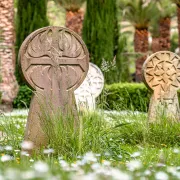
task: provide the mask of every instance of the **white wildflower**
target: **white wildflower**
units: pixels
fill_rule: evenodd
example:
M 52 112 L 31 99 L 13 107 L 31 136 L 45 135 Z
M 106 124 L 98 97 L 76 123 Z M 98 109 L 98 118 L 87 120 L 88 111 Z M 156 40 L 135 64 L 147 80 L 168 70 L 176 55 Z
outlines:
M 34 146 L 32 141 L 23 141 L 21 144 L 22 149 L 29 150 L 33 149 Z
M 20 174 L 20 170 L 13 168 L 7 168 L 5 171 L 5 175 L 6 179 L 10 180 L 14 180 L 19 179 Z
M 20 129 L 21 126 L 18 124 L 16 124 L 16 128 L 19 129 Z
M 50 154 L 54 153 L 54 149 L 50 149 L 52 148 L 48 149 L 44 149 L 43 152 L 45 154 Z
M 165 167 L 166 165 L 162 163 L 157 163 L 156 166 L 159 167 Z
M 13 157 L 9 155 L 4 155 L 1 157 L 1 161 L 4 162 L 13 160 Z
M 60 166 L 64 169 L 68 169 L 69 168 L 69 164 L 65 161 L 63 160 L 59 160 L 59 162 Z
M 8 145 L 3 148 L 7 151 L 12 151 L 13 149 L 13 147 L 12 146 L 8 146 Z
M 172 173 L 170 174 L 175 175 L 177 172 L 176 167 L 167 167 L 167 172 Z
M 130 156 L 134 158 L 141 156 L 140 155 L 142 154 L 139 152 L 135 152 Z
M 4 147 L 2 146 L 0 146 L 0 151 L 3 151 L 4 149 Z
M 125 173 L 120 171 L 120 170 L 114 168 L 112 169 L 111 170 L 111 176 L 116 180 L 130 180 L 131 179 L 131 175 L 130 177 L 129 175 Z
M 156 173 L 155 176 L 156 180 L 168 180 L 169 179 L 168 174 L 164 173 L 166 172 L 160 171 Z
M 26 171 L 21 173 L 22 180 L 23 179 L 34 179 L 36 177 L 35 172 L 31 170 L 32 171 Z
M 21 151 L 21 155 L 23 156 L 27 156 L 28 158 L 29 154 L 27 151 Z
M 131 161 L 127 163 L 127 167 L 130 171 L 134 171 L 139 169 L 143 166 L 142 165 L 141 161 L 137 160 L 131 160 Z
M 95 154 L 96 157 L 100 157 L 102 155 L 100 154 Z
M 72 163 L 71 166 L 71 171 L 79 171 L 80 169 L 79 165 L 76 163 Z
M 179 154 L 180 152 L 180 150 L 176 148 L 174 150 L 173 148 L 173 152 L 176 154 Z
M 97 162 L 97 158 L 96 158 L 95 154 L 92 153 L 92 152 L 88 152 L 84 155 L 83 159 L 86 163 L 93 162 Z
M 0 176 L 0 180 L 5 180 L 5 179 L 1 174 Z
M 122 159 L 123 158 L 122 155 L 118 155 L 118 158 Z
M 99 169 L 101 166 L 99 163 L 93 163 L 91 166 L 92 169 L 95 170 Z
M 49 169 L 48 165 L 44 162 L 41 161 L 37 161 L 34 165 L 34 167 L 35 171 L 36 171 L 40 173 L 47 173 Z
M 180 179 L 180 172 L 176 172 L 175 174 L 172 174 L 178 178 L 176 179 Z
M 105 152 L 104 156 L 105 155 L 106 156 L 110 156 L 110 153 L 109 152 Z
M 151 175 L 151 171 L 150 170 L 146 170 L 144 173 L 145 176 L 147 176 Z
M 103 165 L 108 166 L 112 165 L 111 164 L 111 162 L 106 160 L 103 160 L 102 164 L 103 162 Z
M 76 179 L 85 180 L 94 180 L 98 179 L 95 173 L 90 173 L 83 175 Z M 71 178 L 74 179 L 76 178 Z
M 79 159 L 81 159 L 83 157 L 79 155 L 79 156 L 76 157 Z
M 13 150 L 17 153 L 21 151 L 19 150 Z

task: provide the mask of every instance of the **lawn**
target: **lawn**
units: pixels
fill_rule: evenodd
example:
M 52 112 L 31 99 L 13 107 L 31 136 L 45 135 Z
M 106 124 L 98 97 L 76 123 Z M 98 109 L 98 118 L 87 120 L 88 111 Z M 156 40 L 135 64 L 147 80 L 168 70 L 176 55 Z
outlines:
M 163 121 L 155 125 L 147 125 L 147 114 L 143 113 L 122 111 L 123 112 L 110 111 L 103 111 L 81 114 L 79 126 L 76 130 L 70 125 L 73 121 L 70 117 L 69 121 L 69 125 L 65 127 L 60 119 L 56 118 L 58 126 L 48 133 L 49 141 L 49 146 L 43 149 L 38 153 L 31 156 L 20 148 L 25 146 L 30 148 L 31 144 L 23 141 L 23 136 L 28 110 L 19 111 L 17 110 L 10 114 L 2 114 L 0 118 L 0 179 L 10 179 L 14 180 L 27 179 L 51 179 L 55 180 L 62 179 L 119 179 L 123 180 L 134 179 L 180 179 L 180 150 L 179 146 L 180 140 L 180 129 L 179 124 L 168 122 L 164 117 Z

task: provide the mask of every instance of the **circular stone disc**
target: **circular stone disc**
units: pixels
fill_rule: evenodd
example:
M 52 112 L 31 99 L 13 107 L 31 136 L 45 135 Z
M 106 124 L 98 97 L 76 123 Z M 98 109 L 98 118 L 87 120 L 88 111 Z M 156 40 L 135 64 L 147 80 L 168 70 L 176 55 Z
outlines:
M 36 89 L 41 88 L 39 89 L 51 88 L 53 78 L 57 78 L 67 84 L 66 85 L 67 89 L 75 90 L 82 82 L 86 76 L 89 66 L 89 54 L 86 46 L 79 35 L 72 31 L 66 28 L 53 26 L 49 26 L 37 30 L 30 34 L 25 40 L 21 46 L 19 53 L 19 63 L 23 75 L 28 84 L 31 88 Z
M 79 96 L 88 97 L 88 96 L 93 97 L 95 98 L 99 96 L 103 89 L 104 85 L 104 77 L 101 71 L 95 64 L 91 63 L 89 63 L 89 69 L 86 77 L 82 84 L 75 90 L 75 95 Z
M 156 53 L 155 53 L 148 57 L 143 66 L 143 76 L 145 84 L 152 90 L 154 90 L 158 89 L 166 92 L 172 89 L 174 89 L 178 90 L 180 87 L 180 57 L 178 56 L 174 53 L 167 51 L 160 51 Z

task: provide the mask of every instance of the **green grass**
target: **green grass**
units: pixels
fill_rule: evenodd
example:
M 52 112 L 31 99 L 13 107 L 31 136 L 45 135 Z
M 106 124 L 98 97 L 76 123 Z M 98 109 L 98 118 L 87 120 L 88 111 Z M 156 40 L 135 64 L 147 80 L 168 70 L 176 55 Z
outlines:
M 22 155 L 21 144 L 23 140 L 26 117 L 25 115 L 3 116 L 0 117 L 0 131 L 7 135 L 0 138 L 0 177 L 8 178 L 9 171 L 14 174 L 12 179 L 29 179 L 25 176 L 27 172 L 32 179 L 49 179 L 53 178 L 74 179 L 82 177 L 85 178 L 91 177 L 99 179 L 116 179 L 117 173 L 120 178 L 129 178 L 140 179 L 140 177 L 145 177 L 148 179 L 155 179 L 159 171 L 171 178 L 176 179 L 180 178 L 179 164 L 180 160 L 179 136 L 180 128 L 178 123 L 170 123 L 166 118 L 157 124 L 147 125 L 147 114 L 143 113 L 132 112 L 110 113 L 101 111 L 94 113 L 86 113 L 80 116 L 80 122 L 74 129 L 74 121 L 70 116 L 67 123 L 63 122 L 62 116 L 54 117 L 56 124 L 54 127 L 50 123 L 48 117 L 43 116 L 47 126 L 51 130 L 48 130 L 49 146 L 45 149 L 53 149 L 54 153 L 46 154 L 42 152 L 31 157 Z M 13 160 L 2 162 L 5 154 L 13 157 Z M 8 149 L 9 145 L 13 149 Z M 106 175 L 107 171 L 111 175 Z M 45 171 L 44 173 L 38 171 Z M 140 163 L 140 167 L 137 163 Z

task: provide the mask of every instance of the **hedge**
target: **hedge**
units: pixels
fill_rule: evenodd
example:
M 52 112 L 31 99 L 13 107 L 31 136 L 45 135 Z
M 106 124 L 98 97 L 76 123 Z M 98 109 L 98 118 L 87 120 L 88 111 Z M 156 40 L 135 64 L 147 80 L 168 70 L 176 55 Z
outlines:
M 142 111 L 147 111 L 148 104 L 149 102 L 149 98 L 150 96 L 147 89 L 144 84 L 128 83 L 119 83 L 117 84 L 107 85 L 101 95 L 101 100 L 99 104 L 104 108 L 110 110 L 123 110 L 128 109 Z M 20 86 L 20 89 L 17 97 L 14 101 L 14 108 L 24 108 L 29 107 L 32 94 L 32 90 L 27 86 Z
M 29 108 L 30 103 L 33 92 L 32 91 L 28 86 L 24 85 L 22 86 L 20 86 L 18 94 L 16 99 L 14 100 L 13 105 L 14 108 L 24 108 L 28 107 Z
M 106 98 L 106 104 L 105 109 L 114 110 L 131 110 L 144 111 L 146 112 L 148 108 L 150 97 L 150 92 L 146 87 L 144 84 L 136 83 L 116 83 L 118 84 L 107 85 L 104 90 L 104 95 Z
M 100 107 L 109 110 L 134 110 L 140 111 L 147 112 L 148 107 L 150 98 L 150 92 L 143 83 L 116 83 L 118 84 L 106 85 L 104 89 L 104 90 L 101 95 L 99 103 Z M 32 90 L 26 86 L 21 86 L 17 97 L 14 102 L 14 108 L 22 108 L 29 107 L 32 94 Z M 180 101 L 180 92 L 178 92 L 179 103 Z

